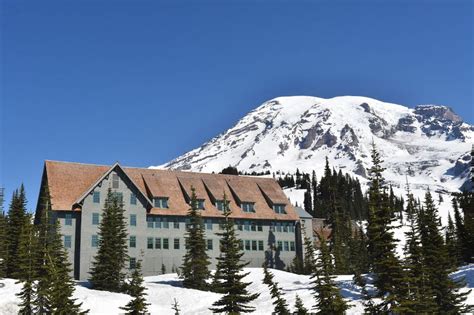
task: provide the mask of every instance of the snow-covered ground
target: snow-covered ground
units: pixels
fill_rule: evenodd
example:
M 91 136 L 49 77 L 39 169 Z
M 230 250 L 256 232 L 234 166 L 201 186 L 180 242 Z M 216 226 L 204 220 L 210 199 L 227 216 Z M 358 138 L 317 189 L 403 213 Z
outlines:
M 215 293 L 182 288 L 181 283 L 176 274 L 167 274 L 145 278 L 148 296 L 149 310 L 152 314 L 174 314 L 170 307 L 176 297 L 180 306 L 181 314 L 213 314 L 208 309 L 215 301 L 219 299 L 220 295 Z M 90 314 L 117 314 L 121 313 L 120 307 L 126 304 L 130 298 L 129 295 L 92 290 L 78 284 L 74 295 L 83 305 L 83 309 L 90 309 Z M 279 285 L 282 289 L 289 306 L 293 309 L 296 293 L 301 297 L 306 307 L 310 310 L 315 303 L 310 287 L 311 287 L 309 276 L 299 275 L 277 270 L 272 270 Z M 267 286 L 262 283 L 263 273 L 262 268 L 249 268 L 245 270 L 251 273 L 244 280 L 251 283 L 249 289 L 251 293 L 260 293 L 259 298 L 251 304 L 257 308 L 255 314 L 271 314 L 273 307 Z M 10 279 L 3 279 L 0 283 L 4 283 L 6 287 L 0 288 L 0 315 L 16 314 L 18 310 L 17 304 L 18 300 L 15 294 L 20 291 L 21 285 Z M 352 306 L 346 314 L 361 314 L 363 310 L 360 289 L 352 283 L 351 276 L 338 276 L 336 280 L 344 297 Z M 474 287 L 474 265 L 470 265 L 461 268 L 451 276 L 455 278 L 465 277 L 467 290 Z M 474 291 L 468 297 L 468 303 L 474 304 Z

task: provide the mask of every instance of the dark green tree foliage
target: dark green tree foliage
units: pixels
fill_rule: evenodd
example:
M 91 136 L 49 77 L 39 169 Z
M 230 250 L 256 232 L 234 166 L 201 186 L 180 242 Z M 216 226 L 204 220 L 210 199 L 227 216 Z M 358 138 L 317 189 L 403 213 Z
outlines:
M 264 277 L 263 282 L 265 284 L 269 287 L 271 297 L 273 301 L 272 302 L 274 306 L 274 313 L 283 315 L 290 314 L 286 300 L 282 296 L 281 290 L 278 286 L 278 283 L 274 281 L 274 275 L 268 270 L 267 263 L 264 263 L 263 266 Z
M 304 249 L 305 247 L 304 256 L 303 273 L 308 275 L 313 273 L 316 267 L 315 249 L 312 241 L 308 236 L 304 236 Z
M 133 298 L 127 304 L 127 305 L 120 308 L 126 312 L 126 314 L 139 315 L 149 313 L 147 308 L 149 304 L 146 301 L 146 295 L 143 277 L 141 271 L 141 263 L 142 262 L 138 261 L 135 268 L 132 273 L 130 282 L 127 286 L 127 293 Z
M 312 189 L 308 188 L 305 193 L 304 196 L 304 200 L 303 202 L 304 206 L 304 210 L 309 213 L 313 213 L 313 203 L 311 194 L 311 190 Z
M 425 194 L 424 210 L 420 214 L 420 235 L 422 247 L 422 254 L 425 262 L 424 271 L 426 272 L 428 284 L 434 295 L 434 299 L 437 306 L 436 313 L 450 313 L 457 314 L 468 310 L 463 306 L 463 302 L 466 298 L 467 293 L 458 293 L 463 283 L 452 280 L 449 276 L 449 272 L 453 270 L 448 257 L 448 253 L 441 233 L 442 229 L 440 219 L 438 215 L 436 207 L 429 191 Z
M 98 250 L 93 262 L 90 281 L 94 289 L 115 292 L 122 292 L 125 276 L 123 270 L 128 259 L 127 250 L 127 229 L 124 214 L 125 211 L 121 199 L 109 189 L 106 199 L 98 234 L 99 238 Z
M 407 207 L 406 212 L 410 214 L 407 218 L 407 222 L 409 229 L 406 233 L 406 243 L 404 248 L 405 258 L 403 262 L 403 266 L 405 270 L 405 276 L 403 285 L 407 287 L 406 295 L 402 297 L 401 305 L 396 309 L 400 312 L 408 314 L 412 314 L 433 313 L 437 309 L 432 297 L 433 293 L 428 285 L 427 276 L 425 269 L 425 265 L 427 262 L 423 259 L 422 250 L 420 239 L 420 221 L 418 220 L 419 214 L 416 203 L 412 194 L 408 190 Z
M 243 268 L 248 265 L 248 262 L 242 262 L 241 259 L 244 254 L 240 249 L 240 242 L 235 231 L 234 221 L 230 217 L 231 213 L 226 196 L 224 194 L 224 209 L 223 214 L 225 218 L 223 225 L 223 233 L 216 233 L 221 237 L 220 244 L 220 250 L 221 254 L 217 259 L 217 268 L 219 271 L 219 278 L 215 280 L 219 286 L 218 292 L 225 294 L 221 298 L 221 299 L 215 302 L 210 310 L 216 313 L 236 314 L 253 312 L 256 309 L 248 304 L 257 298 L 260 294 L 250 294 L 246 288 L 250 283 L 243 282 L 242 279 L 249 273 L 243 273 Z
M 49 191 L 45 190 L 41 199 L 41 206 L 37 223 L 37 234 L 38 240 L 37 247 L 32 251 L 35 257 L 36 281 L 34 286 L 35 296 L 33 303 L 35 314 L 83 314 L 88 313 L 80 310 L 81 304 L 76 304 L 76 300 L 72 298 L 74 290 L 74 283 L 69 274 L 71 270 L 66 251 L 63 245 L 62 237 L 59 230 L 60 229 L 58 221 L 51 214 Z
M 7 219 L 2 211 L 1 213 L 0 211 L 0 279 L 4 277 L 6 277 L 6 267 L 8 259 L 8 255 L 7 230 Z
M 333 277 L 331 274 L 332 266 L 332 262 L 330 253 L 325 240 L 322 236 L 320 239 L 320 252 L 318 256 L 315 270 L 311 276 L 313 285 L 313 289 L 316 301 L 316 305 L 313 308 L 317 310 L 317 314 L 344 314 L 349 307 L 342 297 L 339 289 L 334 282 Z
M 395 253 L 396 245 L 396 241 L 393 235 L 393 225 L 391 224 L 394 219 L 390 207 L 388 194 L 384 187 L 384 183 L 382 161 L 374 145 L 371 153 L 373 166 L 369 170 L 370 179 L 369 198 L 369 214 L 367 230 L 369 260 L 375 277 L 374 284 L 377 289 L 377 297 L 383 298 L 382 309 L 387 312 L 391 309 L 395 310 L 399 306 L 403 296 L 405 295 L 403 283 L 403 270 L 399 260 Z
M 22 230 L 19 245 L 18 265 L 21 271 L 19 280 L 23 282 L 22 290 L 17 295 L 20 299 L 19 310 L 19 314 L 30 315 L 28 314 L 33 314 L 33 301 L 35 293 L 33 287 L 33 281 L 35 280 L 37 267 L 36 264 L 36 258 L 35 251 L 38 245 L 34 231 L 32 223 L 25 225 Z
M 451 215 L 448 215 L 448 224 L 445 231 L 445 242 L 448 255 L 448 258 L 450 262 L 451 267 L 454 268 L 458 266 L 460 259 L 460 254 L 458 248 L 458 244 L 456 236 L 456 231 L 454 223 L 451 217 Z
M 187 230 L 185 240 L 187 249 L 183 259 L 182 274 L 184 287 L 205 290 L 209 289 L 206 281 L 210 276 L 210 272 L 208 268 L 209 264 L 209 257 L 206 252 L 206 246 L 204 226 L 202 218 L 198 209 L 197 199 L 194 187 L 191 187 L 192 195 L 191 193 L 190 208 L 187 217 L 189 220 L 186 229 Z
M 295 304 L 294 306 L 295 310 L 293 313 L 293 314 L 300 315 L 307 315 L 308 313 L 308 311 L 306 307 L 305 309 L 303 302 L 297 293 L 296 297 Z
M 462 194 L 458 194 L 452 201 L 453 205 L 456 232 L 457 244 L 461 263 L 474 263 L 474 193 L 464 192 Z M 459 204 L 463 211 L 463 215 L 461 215 L 459 208 Z
M 20 189 L 15 191 L 13 195 L 8 214 L 7 239 L 8 251 L 6 265 L 6 276 L 12 278 L 17 278 L 19 274 L 18 265 L 18 252 L 20 237 L 23 228 L 27 222 L 26 203 L 27 203 L 25 191 L 23 185 L 21 185 Z
M 354 280 L 356 284 L 362 286 L 361 278 L 363 273 L 368 272 L 369 268 L 367 246 L 367 240 L 362 228 L 362 224 L 360 222 L 358 229 L 354 229 L 353 234 L 349 241 L 350 255 L 350 263 L 351 273 L 354 274 Z
M 295 255 L 290 266 L 290 272 L 297 274 L 305 274 L 304 265 L 304 264 L 299 255 Z

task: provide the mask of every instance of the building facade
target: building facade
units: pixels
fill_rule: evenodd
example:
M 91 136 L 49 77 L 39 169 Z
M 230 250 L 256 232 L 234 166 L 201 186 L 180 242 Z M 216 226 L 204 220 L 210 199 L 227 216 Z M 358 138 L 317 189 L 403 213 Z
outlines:
M 130 257 L 129 268 L 133 269 L 137 260 L 141 260 L 144 276 L 160 274 L 164 268 L 168 273 L 177 270 L 182 264 L 182 260 L 185 253 L 185 238 L 187 218 L 192 187 L 194 188 L 205 227 L 208 254 L 211 258 L 211 268 L 215 267 L 216 259 L 219 255 L 219 231 L 223 219 L 222 210 L 224 193 L 229 203 L 244 253 L 243 259 L 250 262 L 249 267 L 260 267 L 266 258 L 276 268 L 283 269 L 289 266 L 295 255 L 302 255 L 301 240 L 302 230 L 299 216 L 277 183 L 272 179 L 229 175 L 197 173 L 139 168 L 121 167 L 118 163 L 108 166 L 64 162 L 46 161 L 43 173 L 40 192 L 40 201 L 48 187 L 52 215 L 59 220 L 64 244 L 73 268 L 74 279 L 85 280 L 90 277 L 89 273 L 98 245 L 98 230 L 105 201 L 109 189 L 123 201 L 128 230 L 128 253 Z M 43 205 L 38 201 L 37 214 Z

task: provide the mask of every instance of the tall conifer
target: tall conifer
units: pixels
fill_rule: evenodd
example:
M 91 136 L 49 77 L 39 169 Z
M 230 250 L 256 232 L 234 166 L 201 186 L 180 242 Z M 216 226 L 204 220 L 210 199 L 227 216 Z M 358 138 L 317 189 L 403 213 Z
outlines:
M 243 282 L 242 279 L 250 273 L 243 273 L 243 268 L 249 264 L 248 262 L 242 262 L 241 259 L 244 254 L 240 248 L 240 243 L 235 231 L 234 221 L 230 218 L 231 212 L 226 196 L 224 194 L 224 207 L 223 214 L 224 216 L 223 233 L 216 233 L 221 237 L 220 242 L 220 250 L 221 254 L 217 259 L 217 267 L 220 272 L 219 277 L 216 282 L 220 285 L 219 292 L 223 293 L 222 298 L 215 302 L 210 310 L 216 313 L 224 313 L 231 314 L 248 313 L 252 312 L 256 309 L 248 304 L 257 298 L 260 294 L 250 294 L 246 288 L 250 283 Z
M 266 261 L 263 265 L 263 270 L 264 274 L 263 283 L 269 287 L 271 297 L 273 301 L 272 302 L 274 306 L 274 314 L 289 315 L 290 313 L 286 300 L 282 296 L 281 290 L 278 286 L 278 283 L 274 281 L 274 276 L 268 269 Z
M 146 294 L 145 289 L 144 282 L 141 270 L 141 263 L 142 262 L 138 261 L 132 273 L 130 282 L 127 286 L 127 293 L 133 298 L 123 307 L 120 308 L 126 312 L 126 314 L 137 315 L 148 314 L 148 310 L 147 306 L 149 305 L 146 301 Z
M 19 242 L 23 227 L 26 223 L 27 217 L 26 204 L 27 202 L 23 183 L 20 188 L 13 193 L 13 195 L 8 214 L 7 240 L 8 248 L 6 267 L 6 275 L 15 279 L 18 275 L 18 254 Z
M 206 252 L 206 246 L 204 226 L 203 221 L 198 208 L 197 199 L 194 187 L 191 187 L 192 195 L 191 193 L 190 207 L 187 217 L 189 221 L 186 228 L 186 235 L 185 240 L 187 249 L 183 259 L 182 274 L 184 287 L 204 290 L 208 289 L 207 281 L 210 276 L 210 272 L 208 268 L 209 264 L 209 257 Z
M 99 239 L 98 250 L 93 262 L 90 274 L 91 274 L 90 281 L 94 289 L 116 292 L 122 292 L 125 276 L 123 270 L 128 259 L 127 248 L 127 229 L 125 221 L 123 204 L 119 197 L 113 193 L 109 188 L 103 211 L 98 233 Z

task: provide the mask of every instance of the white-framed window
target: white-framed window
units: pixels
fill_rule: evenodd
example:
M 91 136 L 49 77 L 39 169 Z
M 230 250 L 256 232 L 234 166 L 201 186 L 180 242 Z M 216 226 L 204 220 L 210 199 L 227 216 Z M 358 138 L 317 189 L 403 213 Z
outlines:
M 285 207 L 285 205 L 283 204 L 274 204 L 273 207 L 273 209 L 276 213 L 281 214 L 286 214 Z
M 243 202 L 241 205 L 241 209 L 245 212 L 255 212 L 255 204 L 250 202 Z
M 156 197 L 158 198 L 154 198 L 154 205 L 157 209 L 158 208 L 164 209 L 169 208 L 168 203 L 168 198 L 162 197 Z

